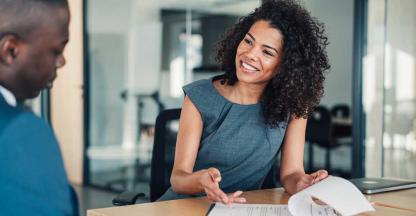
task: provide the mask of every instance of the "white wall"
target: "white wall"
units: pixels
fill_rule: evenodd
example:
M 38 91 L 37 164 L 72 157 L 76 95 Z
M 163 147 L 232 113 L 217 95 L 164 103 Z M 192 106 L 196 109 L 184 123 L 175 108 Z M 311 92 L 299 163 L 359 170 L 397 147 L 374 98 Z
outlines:
M 312 16 L 317 17 L 319 21 L 325 23 L 326 31 L 330 43 L 327 49 L 331 67 L 330 73 L 327 76 L 325 84 L 325 95 L 320 104 L 330 107 L 338 103 L 352 104 L 352 85 L 353 63 L 353 59 L 354 11 L 354 0 L 305 0 L 305 5 L 311 12 Z
M 51 92 L 51 118 L 52 124 L 60 144 L 65 166 L 69 180 L 73 183 L 79 184 L 83 184 L 83 163 L 84 137 L 83 130 L 84 126 L 83 121 L 83 59 L 83 35 L 82 4 L 82 0 L 70 0 L 69 4 L 71 12 L 70 35 L 70 39 L 64 53 L 67 61 L 66 65 L 58 71 L 58 77 Z

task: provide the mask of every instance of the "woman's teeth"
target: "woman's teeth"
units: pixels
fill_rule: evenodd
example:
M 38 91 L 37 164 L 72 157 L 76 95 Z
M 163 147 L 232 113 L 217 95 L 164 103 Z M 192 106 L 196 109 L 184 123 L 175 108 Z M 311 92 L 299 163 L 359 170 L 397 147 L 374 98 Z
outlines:
M 254 72 L 258 71 L 258 69 L 246 63 L 242 62 L 242 67 L 247 70 Z

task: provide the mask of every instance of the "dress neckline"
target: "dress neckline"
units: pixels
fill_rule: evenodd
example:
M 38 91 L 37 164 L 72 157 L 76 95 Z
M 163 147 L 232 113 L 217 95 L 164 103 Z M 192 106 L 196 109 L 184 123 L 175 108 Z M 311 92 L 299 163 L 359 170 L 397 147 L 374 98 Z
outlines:
M 210 86 L 215 94 L 221 98 L 226 102 L 232 105 L 244 107 L 256 107 L 260 106 L 260 104 L 259 102 L 252 104 L 241 104 L 230 101 L 230 100 L 223 96 L 215 86 L 214 83 L 216 77 L 213 77 L 208 80 L 210 84 Z

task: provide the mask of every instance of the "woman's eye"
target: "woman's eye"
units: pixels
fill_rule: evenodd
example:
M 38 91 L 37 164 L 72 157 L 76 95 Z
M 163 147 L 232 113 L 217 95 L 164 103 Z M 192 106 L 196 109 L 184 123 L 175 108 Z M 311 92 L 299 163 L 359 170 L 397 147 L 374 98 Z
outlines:
M 272 56 L 274 56 L 273 53 L 270 52 L 266 50 L 263 51 L 265 55 Z
M 244 42 L 247 44 L 251 45 L 252 44 L 251 40 L 247 39 L 244 39 Z

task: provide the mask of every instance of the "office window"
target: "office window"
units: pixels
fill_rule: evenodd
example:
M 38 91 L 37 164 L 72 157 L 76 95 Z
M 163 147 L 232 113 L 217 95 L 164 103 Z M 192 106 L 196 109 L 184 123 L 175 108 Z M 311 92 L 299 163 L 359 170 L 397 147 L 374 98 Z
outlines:
M 365 139 L 366 153 L 366 176 L 381 176 L 401 178 L 416 179 L 416 172 L 414 166 L 416 162 L 416 57 L 416 40 L 414 36 L 416 32 L 416 2 L 412 0 L 402 0 L 398 5 L 396 0 L 368 0 L 367 37 L 367 47 L 363 69 L 363 88 L 364 92 L 363 103 L 366 119 L 366 135 Z

